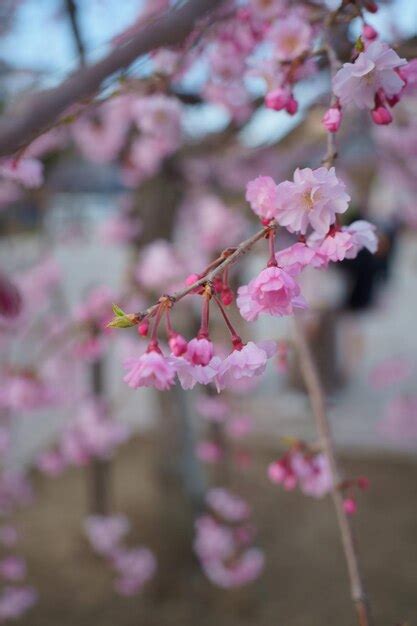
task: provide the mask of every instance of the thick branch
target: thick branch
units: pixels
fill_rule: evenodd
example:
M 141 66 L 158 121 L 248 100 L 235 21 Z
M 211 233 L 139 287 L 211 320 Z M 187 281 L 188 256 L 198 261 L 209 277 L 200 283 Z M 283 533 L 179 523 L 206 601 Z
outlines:
M 181 43 L 193 29 L 200 18 L 221 4 L 222 0 L 189 0 L 185 4 L 167 11 L 133 34 L 129 40 L 113 50 L 104 58 L 95 64 L 78 70 L 57 87 L 37 94 L 28 99 L 16 113 L 4 116 L 0 123 L 0 156 L 12 154 L 27 144 L 36 136 L 53 125 L 70 106 L 94 94 L 100 87 L 104 80 L 119 70 L 127 67 L 137 58 L 162 46 L 172 46 Z
M 307 341 L 302 323 L 299 319 L 295 317 L 295 344 L 299 359 L 300 368 L 309 397 L 322 449 L 328 459 L 332 476 L 332 497 L 335 508 L 350 580 L 351 595 L 357 614 L 359 626 L 371 626 L 371 618 L 361 574 L 352 528 L 344 509 L 342 493 L 339 488 L 340 480 L 340 474 L 330 427 L 325 407 L 324 394 L 315 364 Z

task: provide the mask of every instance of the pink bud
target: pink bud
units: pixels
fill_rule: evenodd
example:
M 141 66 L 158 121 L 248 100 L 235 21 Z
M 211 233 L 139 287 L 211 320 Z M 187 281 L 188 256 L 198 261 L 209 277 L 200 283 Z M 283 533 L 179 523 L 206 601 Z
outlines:
M 282 88 L 278 88 L 266 94 L 265 103 L 266 107 L 274 110 L 279 111 L 287 107 L 290 96 L 289 90 Z
M 293 96 L 292 94 L 289 99 L 285 108 L 287 112 L 291 115 L 293 115 L 297 113 L 298 109 L 298 103 Z
M 139 335 L 143 336 L 143 337 L 147 336 L 149 329 L 149 322 L 146 320 L 145 320 L 138 325 L 138 331 Z
M 278 484 L 282 482 L 285 478 L 287 473 L 283 465 L 280 461 L 275 461 L 269 465 L 268 470 L 268 476 L 271 481 Z
M 365 3 L 365 9 L 371 13 L 377 13 L 378 9 L 378 7 L 375 1 L 373 0 L 366 0 Z
M 344 510 L 347 515 L 353 515 L 355 514 L 357 510 L 357 506 L 356 501 L 352 498 L 348 498 L 343 501 L 343 506 Z
M 234 299 L 234 295 L 232 290 L 228 287 L 227 287 L 222 290 L 221 297 L 221 299 L 222 303 L 226 306 L 230 305 L 233 301 Z
M 370 41 L 374 40 L 378 37 L 378 33 L 372 26 L 368 24 L 364 24 L 362 31 L 362 34 L 364 38 Z
M 383 106 L 379 106 L 371 112 L 372 118 L 375 124 L 380 125 L 386 125 L 391 123 L 393 119 L 391 114 L 387 108 Z
M 357 483 L 358 487 L 362 490 L 366 490 L 369 489 L 370 483 L 369 479 L 367 477 L 363 476 L 362 476 L 357 479 Z
M 171 351 L 174 355 L 178 357 L 185 353 L 187 349 L 187 341 L 183 336 L 178 333 L 172 333 L 168 341 Z
M 326 112 L 322 119 L 322 122 L 327 131 L 334 133 L 339 130 L 342 118 L 342 113 L 340 109 L 336 107 L 330 107 Z
M 190 286 L 192 285 L 199 280 L 199 276 L 198 275 L 194 273 L 195 274 L 190 274 L 186 279 L 185 281 L 186 285 Z

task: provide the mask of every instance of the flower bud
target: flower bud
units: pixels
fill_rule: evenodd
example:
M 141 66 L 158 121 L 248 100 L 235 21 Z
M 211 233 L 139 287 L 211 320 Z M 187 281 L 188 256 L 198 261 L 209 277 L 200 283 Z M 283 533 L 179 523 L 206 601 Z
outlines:
M 387 108 L 383 106 L 379 106 L 371 112 L 372 118 L 374 123 L 378 125 L 386 125 L 391 123 L 393 119 L 391 114 Z
M 187 348 L 187 341 L 183 336 L 178 333 L 172 333 L 169 339 L 168 343 L 173 355 L 178 357 L 182 355 L 186 352 Z
M 334 133 L 339 130 L 342 118 L 342 114 L 341 110 L 337 107 L 330 107 L 326 112 L 322 119 L 322 122 L 327 131 Z
M 350 516 L 355 514 L 357 510 L 357 506 L 356 501 L 352 498 L 346 498 L 343 502 L 343 507 L 346 514 Z
M 143 336 L 143 337 L 147 336 L 149 329 L 149 324 L 148 320 L 145 320 L 138 325 L 138 331 L 139 335 Z
M 364 24 L 362 31 L 362 33 L 363 37 L 369 41 L 375 40 L 378 36 L 378 32 L 370 25 L 368 24 Z

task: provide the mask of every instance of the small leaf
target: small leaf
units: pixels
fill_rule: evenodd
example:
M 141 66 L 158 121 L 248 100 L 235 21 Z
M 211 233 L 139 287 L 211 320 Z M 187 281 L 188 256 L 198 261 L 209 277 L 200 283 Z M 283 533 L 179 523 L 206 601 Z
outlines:
M 126 314 L 117 304 L 113 304 L 112 307 L 113 312 L 116 316 L 120 317 L 124 317 Z
M 107 327 L 112 328 L 126 328 L 135 326 L 135 318 L 134 314 L 123 314 L 121 315 L 117 314 L 116 317 L 111 320 L 107 325 Z

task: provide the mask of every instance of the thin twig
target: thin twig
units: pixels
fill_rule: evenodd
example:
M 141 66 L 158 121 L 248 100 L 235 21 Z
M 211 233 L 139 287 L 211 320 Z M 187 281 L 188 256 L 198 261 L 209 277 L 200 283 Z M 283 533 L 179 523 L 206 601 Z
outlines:
M 323 390 L 312 354 L 306 338 L 302 322 L 296 316 L 295 321 L 295 344 L 299 359 L 300 368 L 308 393 L 321 445 L 329 461 L 333 487 L 331 492 L 335 508 L 350 580 L 351 596 L 356 609 L 359 626 L 371 626 L 371 621 L 370 611 L 360 569 L 359 561 L 352 528 L 344 509 L 342 493 L 339 488 L 341 479 L 329 422 L 327 416 Z
M 70 23 L 73 36 L 77 50 L 79 58 L 79 62 L 81 67 L 85 66 L 86 62 L 86 52 L 82 36 L 81 31 L 79 20 L 79 15 L 77 7 L 75 0 L 64 0 L 64 2 Z
M 170 295 L 162 296 L 172 304 L 177 302 L 192 292 L 209 283 L 217 276 L 223 272 L 227 267 L 233 264 L 242 256 L 251 249 L 254 244 L 261 239 L 266 237 L 271 231 L 276 229 L 276 223 L 272 222 L 246 240 L 242 242 L 235 248 L 226 250 L 218 259 L 218 264 L 210 271 L 190 285 Z M 145 310 L 145 311 L 133 314 L 128 314 L 133 324 L 138 324 L 146 318 L 153 316 L 160 305 L 159 301 Z

